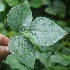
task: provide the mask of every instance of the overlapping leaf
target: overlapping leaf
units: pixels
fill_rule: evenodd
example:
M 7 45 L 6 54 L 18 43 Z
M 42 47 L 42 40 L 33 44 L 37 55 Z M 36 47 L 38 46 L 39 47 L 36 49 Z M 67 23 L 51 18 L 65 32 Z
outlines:
M 36 53 L 33 47 L 34 47 L 29 40 L 24 37 L 25 36 L 20 35 L 18 36 L 12 37 L 9 42 L 9 48 L 11 53 L 13 53 L 16 58 L 20 61 L 26 65 L 31 67 L 32 69 L 34 66 L 34 65 L 36 57 Z
M 19 63 L 19 62 L 15 57 L 14 59 L 13 54 L 12 54 L 8 56 L 5 63 L 10 65 L 10 67 L 14 70 L 16 69 L 23 70 L 21 69 L 26 70 L 32 70 L 32 69 L 28 67 L 23 65 L 24 64 Z
M 39 50 L 44 51 L 46 51 L 47 47 L 54 44 L 55 43 L 59 40 L 68 33 L 65 31 L 54 22 L 48 18 L 42 17 L 40 17 L 36 18 L 32 23 L 32 15 L 29 4 L 27 3 L 23 3 L 25 4 L 20 4 L 12 8 L 8 14 L 7 19 L 8 22 L 12 30 L 13 30 L 18 33 L 20 34 L 16 36 L 15 36 L 11 38 L 10 37 L 9 45 L 9 49 L 12 54 L 13 52 L 13 54 L 19 61 L 28 66 L 32 68 L 34 68 L 34 66 L 36 58 L 36 49 L 39 53 Z M 21 35 L 22 34 L 24 35 Z

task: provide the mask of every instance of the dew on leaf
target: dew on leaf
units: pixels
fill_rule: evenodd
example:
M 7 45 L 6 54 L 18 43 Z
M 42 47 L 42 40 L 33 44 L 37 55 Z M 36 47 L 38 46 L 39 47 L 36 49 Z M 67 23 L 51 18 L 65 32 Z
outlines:
M 61 27 L 59 27 L 56 23 L 48 18 L 45 18 L 45 17 L 37 17 L 32 23 L 32 25 L 30 26 L 29 33 L 30 33 L 30 35 L 34 40 L 35 41 L 35 44 L 41 45 L 39 47 L 41 50 L 46 50 L 47 47 L 46 46 L 49 46 L 52 45 L 55 43 L 68 33 L 62 29 Z M 43 48 L 43 47 L 45 47 Z M 44 48 L 45 48 L 45 49 Z
M 14 54 L 14 52 L 11 53 Z
M 31 67 L 32 69 L 34 67 L 36 56 L 36 52 L 34 48 L 34 47 L 30 41 L 23 36 L 21 35 L 20 35 L 10 38 L 9 45 L 9 49 L 11 53 L 15 52 L 14 53 L 13 55 L 20 61 L 26 65 Z M 11 48 L 11 46 L 12 46 L 12 47 Z
M 25 3 L 17 5 L 12 8 L 11 9 L 8 14 L 7 17 L 7 21 L 11 29 L 15 31 L 16 32 L 21 32 L 28 29 L 27 26 L 28 28 L 31 24 L 32 18 L 32 13 L 30 9 L 30 7 L 28 3 Z M 24 26 L 24 27 L 23 28 L 23 26 Z

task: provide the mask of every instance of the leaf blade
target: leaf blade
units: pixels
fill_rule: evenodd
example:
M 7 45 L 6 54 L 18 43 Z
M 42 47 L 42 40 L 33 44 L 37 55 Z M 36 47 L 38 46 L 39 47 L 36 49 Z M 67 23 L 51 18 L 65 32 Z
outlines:
M 53 21 L 47 18 L 43 17 L 39 17 L 37 18 L 33 21 L 31 26 L 30 27 L 29 32 L 30 36 L 34 39 L 36 45 L 37 43 L 38 45 L 41 50 L 46 50 L 46 46 L 48 46 L 52 45 L 58 41 L 64 36 L 68 33 L 65 31 L 60 27 Z M 39 45 L 40 45 L 41 46 L 39 46 Z
M 33 18 L 32 17 L 32 13 L 30 9 L 30 7 L 28 3 L 24 3 L 17 5 L 12 8 L 9 12 L 7 16 L 7 21 L 12 30 L 14 30 L 16 32 L 21 32 L 27 30 L 29 27 Z
M 14 57 L 16 57 L 19 61 L 32 68 L 34 67 L 34 65 L 36 57 L 36 53 L 33 47 L 33 46 L 29 40 L 24 37 L 25 36 L 19 35 L 21 36 L 16 36 L 11 38 L 9 42 L 9 49 L 12 54 L 13 52 Z

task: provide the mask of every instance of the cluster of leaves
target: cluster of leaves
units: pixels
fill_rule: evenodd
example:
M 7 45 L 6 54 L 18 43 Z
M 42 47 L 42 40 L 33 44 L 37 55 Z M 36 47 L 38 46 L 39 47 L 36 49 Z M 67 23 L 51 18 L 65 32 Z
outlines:
M 33 12 L 33 16 L 35 17 L 40 16 L 50 17 L 52 20 L 56 21 L 56 23 L 62 27 L 64 28 L 62 29 L 64 29 L 68 32 L 70 32 L 70 28 L 68 27 L 69 23 L 68 25 L 69 21 L 68 20 L 66 21 L 62 21 L 69 17 L 66 16 L 69 15 L 70 10 L 69 9 L 67 6 L 67 5 L 66 1 L 58 0 L 28 0 L 29 1 L 29 3 Z M 6 16 L 10 9 L 12 7 L 20 3 L 22 3 L 26 1 L 28 1 L 26 0 L 14 0 L 16 1 L 12 0 L 0 0 L 0 23 L 6 23 L 6 19 L 7 17 Z M 9 32 L 6 32 L 5 35 L 10 36 L 10 32 L 12 35 L 14 33 L 9 31 L 9 30 L 9 26 L 6 24 L 2 24 L 5 25 L 5 29 L 8 30 Z M 37 12 L 38 13 L 35 12 L 36 10 Z M 3 32 L 2 34 L 4 34 Z
M 28 3 L 22 3 L 24 4 L 20 4 L 12 8 L 9 12 L 7 18 L 7 22 L 8 22 L 11 29 L 15 31 L 17 35 L 13 37 L 10 38 L 9 44 L 8 46 L 10 51 L 16 59 L 26 66 L 30 67 L 31 70 L 35 69 L 34 64 L 36 65 L 35 63 L 36 59 L 39 59 L 40 61 L 44 66 L 44 68 L 40 68 L 45 70 L 48 69 L 55 69 L 57 67 L 58 67 L 57 69 L 69 69 L 65 67 L 70 64 L 70 60 L 69 56 L 64 55 L 66 54 L 60 54 L 57 50 L 56 52 L 51 49 L 50 51 L 49 47 L 51 45 L 52 45 L 58 41 L 60 39 L 67 34 L 66 31 L 62 30 L 62 28 L 60 27 L 51 20 L 47 18 L 43 17 L 37 17 L 32 23 L 33 16 L 32 18 L 32 13 L 30 9 L 30 7 Z M 55 66 L 56 64 L 57 62 L 57 66 Z M 61 67 L 59 65 L 60 63 Z M 54 68 L 50 68 L 53 67 L 54 67 Z M 53 46 L 50 47 L 51 48 Z M 53 51 L 53 55 L 52 53 Z
M 33 70 L 31 69 L 36 70 L 69 70 L 70 66 L 70 42 L 69 44 L 70 38 L 70 24 L 69 26 L 70 21 L 69 21 L 67 16 L 69 16 L 69 13 L 70 11 L 67 6 L 68 6 L 68 2 L 67 2 L 68 0 L 37 0 L 28 0 L 30 5 L 31 9 L 30 11 L 29 5 L 25 6 L 25 8 L 28 8 L 24 10 L 24 8 L 16 9 L 14 8 L 17 7 L 19 5 L 17 4 L 27 1 L 27 0 L 0 0 L 0 33 L 1 33 L 9 37 L 10 37 L 16 34 L 17 32 L 17 36 L 11 38 L 9 45 L 10 50 L 13 54 L 8 56 L 6 60 L 6 62 L 0 63 L 0 69 L 3 70 Z M 55 21 L 55 22 L 65 30 L 68 32 L 68 35 L 66 36 L 61 40 L 57 43 L 51 46 L 48 46 L 51 44 L 49 43 L 53 44 L 54 42 L 50 42 L 50 39 L 47 43 L 46 40 L 47 38 L 48 40 L 48 35 L 46 39 L 46 35 L 47 35 L 51 33 L 51 31 L 47 34 L 44 32 L 43 32 L 43 27 L 41 30 L 38 26 L 42 27 L 40 26 L 43 25 L 39 22 L 41 22 L 45 23 L 44 27 L 45 29 L 44 31 L 47 30 L 46 27 L 46 22 L 50 29 L 50 26 L 48 24 L 48 23 L 52 23 L 55 24 L 54 22 L 50 20 L 51 19 Z M 15 30 L 13 31 L 12 32 L 6 22 L 7 16 L 6 16 L 8 12 L 11 14 L 9 14 L 8 19 L 9 24 L 10 22 L 9 26 L 10 25 L 12 30 Z M 64 34 L 59 34 L 58 39 L 60 39 L 62 35 Z M 43 17 L 40 17 L 38 16 L 43 16 L 47 17 L 51 18 L 49 19 Z M 13 10 L 10 12 L 9 11 L 10 9 L 12 7 L 15 6 L 15 7 L 10 10 Z M 18 26 L 14 23 L 21 23 L 19 24 L 18 25 Z M 33 17 L 36 19 L 33 21 L 32 20 Z M 58 27 L 57 26 L 55 30 L 57 31 Z M 21 15 L 21 10 L 23 11 Z M 32 18 L 32 15 L 31 15 L 33 12 L 33 16 Z M 30 57 L 28 58 L 26 60 L 26 57 Z M 38 23 L 36 26 L 36 22 Z M 58 31 L 60 32 L 62 33 L 62 31 Z M 23 7 L 23 6 L 24 5 L 20 6 Z M 27 14 L 25 13 L 26 11 L 27 13 Z M 41 33 L 38 32 L 41 31 Z M 14 43 L 13 44 L 13 45 L 10 44 Z M 16 13 L 14 12 L 17 11 Z M 14 19 L 16 18 L 17 20 Z M 57 40 L 56 37 L 55 39 Z M 15 4 L 16 5 L 17 5 L 16 7 Z M 32 13 L 31 12 L 32 9 Z M 36 18 L 36 17 L 38 17 L 38 18 Z M 23 19 L 24 17 L 24 21 Z M 43 20 L 41 20 L 42 18 Z M 46 21 L 44 22 L 42 21 Z M 15 41 L 16 39 L 16 43 Z M 17 60 L 16 58 L 17 56 Z M 12 14 L 14 15 L 11 15 Z M 31 25 L 32 24 L 34 25 Z M 42 25 L 39 25 L 40 24 Z

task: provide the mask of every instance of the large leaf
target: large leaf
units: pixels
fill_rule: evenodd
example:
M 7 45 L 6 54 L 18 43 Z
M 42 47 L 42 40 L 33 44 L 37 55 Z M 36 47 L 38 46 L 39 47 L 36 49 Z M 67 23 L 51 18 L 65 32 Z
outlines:
M 21 30 L 21 32 L 28 29 L 31 23 L 30 23 L 32 20 L 32 13 L 30 9 L 30 7 L 28 3 L 22 3 L 24 4 L 20 4 L 18 5 L 13 7 L 9 12 L 7 16 L 7 21 L 13 31 L 14 30 L 16 32 L 20 32 Z
M 52 45 L 62 38 L 64 36 L 68 33 L 65 31 L 60 27 L 53 21 L 47 18 L 43 17 L 39 17 L 35 19 L 32 23 L 29 30 L 29 33 L 31 37 L 34 41 L 35 45 L 36 43 L 38 47 L 42 50 L 46 50 L 47 47 L 45 46 L 49 46 Z
M 14 54 L 14 55 L 18 60 L 26 65 L 31 67 L 32 69 L 34 66 L 34 65 L 36 57 L 36 53 L 34 49 L 34 47 L 29 40 L 24 37 L 25 36 L 20 35 L 18 36 L 12 37 L 9 42 L 9 48 L 10 52 Z

